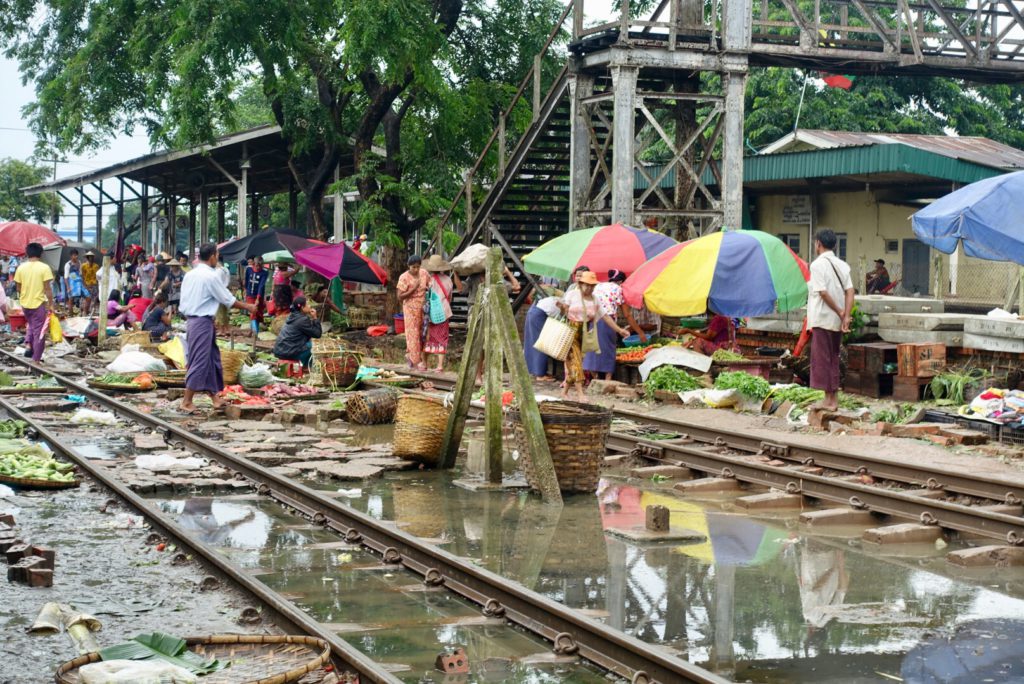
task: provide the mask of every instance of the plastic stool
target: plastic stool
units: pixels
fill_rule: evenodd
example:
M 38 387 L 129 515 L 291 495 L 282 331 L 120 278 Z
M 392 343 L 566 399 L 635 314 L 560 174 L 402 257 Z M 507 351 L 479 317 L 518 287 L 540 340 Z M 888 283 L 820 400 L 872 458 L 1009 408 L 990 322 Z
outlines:
M 276 365 L 278 369 L 278 375 L 283 369 L 284 373 L 284 377 L 291 378 L 302 378 L 304 375 L 304 368 L 300 360 L 279 359 Z

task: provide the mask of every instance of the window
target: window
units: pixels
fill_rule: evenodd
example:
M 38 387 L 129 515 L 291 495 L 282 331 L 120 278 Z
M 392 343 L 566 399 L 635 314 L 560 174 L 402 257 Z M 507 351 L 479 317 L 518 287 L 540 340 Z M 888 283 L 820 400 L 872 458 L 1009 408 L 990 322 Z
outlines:
M 801 238 L 800 234 L 781 234 L 777 236 L 795 253 L 799 255 L 800 254 Z
M 837 243 L 835 253 L 841 260 L 846 261 L 847 259 L 847 233 L 836 233 Z
M 899 248 L 899 244 L 898 240 L 885 240 L 885 252 L 889 254 L 893 254 L 897 253 Z

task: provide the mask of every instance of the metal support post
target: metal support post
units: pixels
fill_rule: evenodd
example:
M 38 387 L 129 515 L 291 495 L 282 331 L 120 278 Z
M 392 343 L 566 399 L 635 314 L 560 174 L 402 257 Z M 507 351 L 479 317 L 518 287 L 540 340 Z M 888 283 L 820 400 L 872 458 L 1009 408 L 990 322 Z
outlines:
M 636 89 L 638 74 L 638 67 L 617 65 L 611 67 L 614 92 L 613 131 L 612 199 L 611 222 L 631 225 L 633 221 L 634 187 L 634 157 L 635 141 L 634 122 Z
M 586 227 L 586 222 L 580 218 L 579 212 L 587 207 L 587 193 L 591 169 L 590 159 L 591 155 L 590 139 L 588 134 L 589 122 L 586 110 L 582 103 L 583 99 L 593 94 L 594 76 L 577 73 L 570 76 L 569 84 L 571 116 L 570 133 L 570 190 L 569 229 L 573 230 Z

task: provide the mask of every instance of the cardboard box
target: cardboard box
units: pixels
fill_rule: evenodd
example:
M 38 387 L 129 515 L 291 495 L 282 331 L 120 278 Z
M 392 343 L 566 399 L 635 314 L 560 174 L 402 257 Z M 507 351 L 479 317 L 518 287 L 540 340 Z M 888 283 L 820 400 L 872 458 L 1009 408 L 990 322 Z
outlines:
M 906 377 L 915 377 L 922 378 L 936 376 L 946 365 L 946 345 L 941 343 L 909 343 L 898 345 L 898 375 Z

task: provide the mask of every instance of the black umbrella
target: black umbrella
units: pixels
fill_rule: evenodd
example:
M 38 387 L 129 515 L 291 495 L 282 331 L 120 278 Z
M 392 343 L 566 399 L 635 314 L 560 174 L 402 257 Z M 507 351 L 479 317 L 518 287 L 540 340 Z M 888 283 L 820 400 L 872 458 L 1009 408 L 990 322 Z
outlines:
M 235 263 L 243 261 L 247 258 L 285 249 L 289 249 L 279 238 L 287 236 L 293 245 L 299 240 L 311 247 L 319 244 L 309 240 L 303 235 L 295 231 L 279 229 L 266 229 L 224 244 L 219 248 L 221 261 L 225 263 Z

